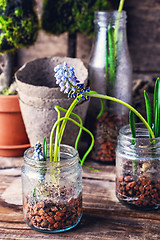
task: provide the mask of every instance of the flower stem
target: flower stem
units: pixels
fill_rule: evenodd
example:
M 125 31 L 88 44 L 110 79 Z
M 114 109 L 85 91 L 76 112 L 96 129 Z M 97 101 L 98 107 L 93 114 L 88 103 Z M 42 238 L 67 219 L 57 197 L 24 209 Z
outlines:
M 135 113 L 144 124 L 147 128 L 149 132 L 150 133 L 152 138 L 155 138 L 155 136 L 151 128 L 147 122 L 143 117 L 137 110 L 127 103 L 121 100 L 114 97 L 112 97 L 105 95 L 100 94 L 96 94 L 91 91 L 88 94 L 87 92 L 84 94 L 90 97 L 94 97 L 102 99 L 104 99 L 116 102 L 121 104 L 125 106 L 131 110 L 131 111 Z
M 94 145 L 94 137 L 92 133 L 86 128 L 73 119 L 72 119 L 68 117 L 63 117 L 59 119 L 55 122 L 55 123 L 52 129 L 52 133 L 54 133 L 54 131 L 58 125 L 59 125 L 62 120 L 62 122 L 65 121 L 70 121 L 72 122 L 80 128 L 88 133 L 91 137 L 92 141 L 89 148 L 88 149 L 84 155 L 81 161 L 81 166 L 83 165 L 86 158 L 92 149 Z M 51 158 L 51 155 L 50 156 Z
M 114 34 L 114 38 L 115 44 L 117 44 L 118 38 L 117 37 L 119 25 L 120 16 L 123 9 L 124 1 L 126 0 L 121 0 L 119 6 L 117 15 L 115 29 Z
M 82 132 L 82 128 L 80 128 L 77 138 L 75 144 L 75 149 L 77 149 L 78 143 Z M 71 115 L 77 118 L 78 119 L 81 126 L 83 125 L 82 119 L 76 114 L 72 112 Z M 68 110 L 56 105 L 55 108 L 60 109 L 58 110 L 62 111 L 66 113 Z
M 119 5 L 118 12 L 121 12 L 123 8 L 124 2 L 126 0 L 121 0 Z
M 77 102 L 78 104 L 77 99 L 74 99 L 74 100 L 68 109 L 65 115 L 66 118 L 69 117 L 72 112 L 74 108 L 77 104 Z M 61 126 L 59 133 L 59 142 L 61 142 L 63 136 L 64 130 L 67 122 L 68 121 L 64 119 Z

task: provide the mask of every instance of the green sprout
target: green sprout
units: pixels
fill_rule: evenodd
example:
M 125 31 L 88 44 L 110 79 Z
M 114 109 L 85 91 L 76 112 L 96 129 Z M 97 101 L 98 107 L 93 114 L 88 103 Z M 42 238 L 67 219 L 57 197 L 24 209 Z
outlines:
M 81 118 L 77 114 L 73 113 L 73 111 L 78 102 L 84 100 L 88 100 L 91 96 L 100 99 L 101 103 L 101 110 L 99 114 L 100 116 L 103 112 L 104 105 L 103 100 L 113 101 L 123 105 L 130 110 L 129 118 L 132 137 L 132 144 L 136 146 L 136 136 L 135 119 L 134 115 L 138 116 L 139 118 L 144 124 L 148 130 L 149 134 L 149 138 L 153 139 L 152 143 L 154 143 L 154 139 L 160 136 L 159 125 L 160 118 L 159 114 L 160 110 L 160 80 L 158 77 L 155 84 L 154 95 L 154 124 L 151 123 L 151 111 L 150 102 L 148 96 L 144 90 L 144 93 L 146 104 L 147 120 L 134 108 L 129 104 L 117 98 L 101 94 L 99 94 L 84 87 L 84 84 L 79 83 L 79 80 L 76 78 L 73 67 L 68 67 L 67 63 L 62 63 L 64 64 L 57 65 L 54 70 L 55 70 L 56 83 L 61 87 L 61 91 L 68 94 L 69 97 L 73 97 L 74 99 L 69 108 L 65 109 L 61 107 L 56 105 L 55 109 L 57 112 L 58 117 L 52 128 L 50 136 L 50 145 L 49 153 L 50 161 L 54 167 L 54 163 L 60 161 L 60 148 L 63 136 L 67 122 L 70 121 L 79 127 L 79 132 L 75 144 L 75 149 L 78 149 L 78 144 L 82 131 L 86 132 L 90 135 L 91 139 L 91 143 L 89 147 L 82 158 L 79 159 L 81 166 L 85 166 L 92 170 L 99 171 L 93 168 L 92 168 L 85 164 L 85 160 L 91 151 L 94 145 L 94 137 L 92 133 L 88 129 L 84 127 Z M 46 137 L 43 143 L 43 160 L 47 160 L 47 148 Z M 134 175 L 136 172 L 136 158 L 133 162 L 133 169 Z M 55 183 L 57 183 L 55 176 L 55 170 L 53 170 L 51 174 Z M 38 154 L 39 155 L 35 155 L 35 159 L 38 156 L 38 158 L 42 156 L 42 151 L 39 151 L 39 145 L 38 147 Z M 53 147 L 53 138 L 55 134 L 54 150 Z M 61 112 L 65 113 L 65 117 L 61 117 Z M 41 174 L 44 176 L 45 172 Z
M 130 122 L 132 135 L 135 139 L 136 136 L 134 114 L 137 115 L 147 128 L 149 132 L 151 138 L 155 138 L 155 134 L 149 121 L 145 120 L 145 118 L 134 108 L 129 104 L 121 100 L 114 97 L 109 96 L 100 94 L 94 91 L 90 91 L 88 88 L 86 89 L 82 83 L 81 85 L 75 76 L 73 67 L 68 67 L 66 63 L 56 66 L 55 71 L 56 72 L 55 76 L 57 80 L 57 84 L 61 87 L 61 91 L 63 91 L 68 94 L 69 97 L 73 97 L 75 98 L 70 106 L 67 110 L 62 108 L 58 106 L 54 106 L 58 114 L 58 119 L 54 124 L 51 132 L 50 139 L 50 161 L 53 162 L 53 135 L 55 130 L 56 132 L 55 138 L 54 153 L 54 161 L 60 160 L 60 146 L 66 125 L 68 120 L 77 125 L 80 129 L 80 131 L 76 143 L 75 147 L 77 148 L 79 138 L 82 130 L 86 131 L 91 137 L 91 144 L 89 148 L 80 161 L 82 166 L 86 158 L 92 149 L 94 144 L 94 138 L 91 132 L 82 125 L 82 122 L 79 116 L 73 113 L 74 108 L 80 100 L 87 99 L 90 97 L 100 98 L 102 102 L 103 99 L 116 102 L 125 106 L 130 110 Z M 156 110 L 159 106 L 158 104 L 159 102 L 159 94 L 158 96 L 159 88 L 159 80 L 158 78 L 155 87 L 155 95 Z M 61 118 L 60 111 L 65 112 L 65 116 Z M 71 116 L 77 117 L 78 121 L 72 119 Z M 100 114 L 102 114 L 103 110 L 101 110 Z M 102 109 L 103 109 L 103 105 L 101 102 Z M 158 121 L 157 118 L 156 116 L 156 121 Z M 134 144 L 136 142 L 131 142 Z
M 121 0 L 119 4 L 119 6 L 117 14 L 115 21 L 115 27 L 114 29 L 111 22 L 108 26 L 108 42 L 106 48 L 106 62 L 105 67 L 106 77 L 109 82 L 110 82 L 110 86 L 113 86 L 113 84 L 115 80 L 116 76 L 118 56 L 117 55 L 118 39 L 118 35 L 119 23 L 123 7 L 124 3 L 125 0 Z

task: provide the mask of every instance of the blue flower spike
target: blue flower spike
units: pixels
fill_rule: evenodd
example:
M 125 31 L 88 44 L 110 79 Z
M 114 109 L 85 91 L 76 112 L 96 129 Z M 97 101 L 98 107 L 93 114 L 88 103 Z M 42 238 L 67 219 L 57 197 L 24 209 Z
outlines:
M 89 88 L 88 87 L 84 87 L 84 84 L 80 84 L 80 82 L 75 75 L 74 67 L 70 67 L 64 62 L 63 64 L 57 65 L 54 69 L 55 73 L 56 72 L 55 76 L 56 80 L 56 82 L 60 87 L 60 91 L 65 93 L 68 94 L 68 97 L 78 98 L 77 99 L 78 102 L 80 100 L 78 96 L 80 95 L 82 99 L 87 100 L 89 100 L 89 97 L 84 95 L 85 92 L 90 92 Z
M 43 155 L 42 148 L 42 144 L 41 146 L 40 142 L 37 142 L 34 147 L 34 152 L 33 156 L 34 160 L 39 161 L 44 160 Z

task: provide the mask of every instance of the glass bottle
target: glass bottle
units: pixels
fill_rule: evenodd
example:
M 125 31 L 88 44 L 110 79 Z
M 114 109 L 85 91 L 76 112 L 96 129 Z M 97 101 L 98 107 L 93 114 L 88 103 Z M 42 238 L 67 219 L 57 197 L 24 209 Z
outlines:
M 131 103 L 132 81 L 132 65 L 128 48 L 126 32 L 126 12 L 122 11 L 120 15 L 117 11 L 109 12 L 103 12 L 95 12 L 95 35 L 88 67 L 89 73 L 89 80 L 91 89 L 97 91 L 98 93 L 105 94 L 118 98 L 128 103 Z M 95 118 L 100 110 L 100 102 L 96 99 L 91 99 L 89 116 L 90 122 L 94 122 L 90 129 L 93 130 L 95 138 L 95 144 L 91 156 L 94 160 L 113 163 L 115 160 L 115 149 L 117 142 L 117 138 L 118 132 L 121 126 L 128 123 L 128 109 L 122 105 L 109 101 L 105 101 L 105 111 L 102 116 L 98 119 Z
M 23 205 L 24 219 L 28 226 L 35 230 L 42 232 L 60 232 L 68 230 L 72 228 L 78 224 L 81 218 L 82 214 L 82 169 L 79 163 L 79 156 L 77 151 L 72 147 L 65 145 L 61 145 L 60 161 L 55 162 L 43 161 L 34 161 L 33 156 L 34 148 L 32 147 L 25 151 L 24 156 L 24 165 L 22 168 L 22 183 L 23 201 Z
M 143 124 L 136 124 L 136 139 L 132 139 L 130 127 L 128 124 L 120 129 L 118 138 L 118 142 L 116 150 L 116 195 L 120 202 L 127 206 L 131 207 L 131 208 L 148 210 L 153 209 L 158 209 L 160 206 L 160 138 L 153 139 L 149 139 L 148 131 Z

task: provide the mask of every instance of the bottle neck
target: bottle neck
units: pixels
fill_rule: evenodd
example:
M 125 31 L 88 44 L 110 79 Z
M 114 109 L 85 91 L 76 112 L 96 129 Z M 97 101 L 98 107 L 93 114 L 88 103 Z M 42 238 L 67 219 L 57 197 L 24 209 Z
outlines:
M 104 68 L 106 64 L 105 59 L 106 61 L 106 53 L 107 49 L 109 46 L 109 34 L 108 29 L 110 28 L 112 32 L 112 38 L 115 43 L 117 50 L 117 56 L 120 53 L 122 48 L 127 50 L 128 51 L 127 39 L 126 34 L 126 12 L 122 11 L 120 15 L 119 15 L 118 11 L 109 12 L 99 11 L 95 13 L 95 21 L 94 19 L 95 27 L 95 35 L 91 53 L 91 58 L 92 58 L 94 54 L 98 60 L 96 64 L 98 68 Z
M 120 13 L 117 11 L 107 11 L 109 12 L 102 11 L 99 11 L 95 12 L 94 18 L 95 30 L 96 30 L 100 28 L 107 28 L 110 24 L 111 26 L 111 27 L 115 28 L 117 26 L 119 28 L 126 28 L 126 13 L 127 12 L 123 11 Z

